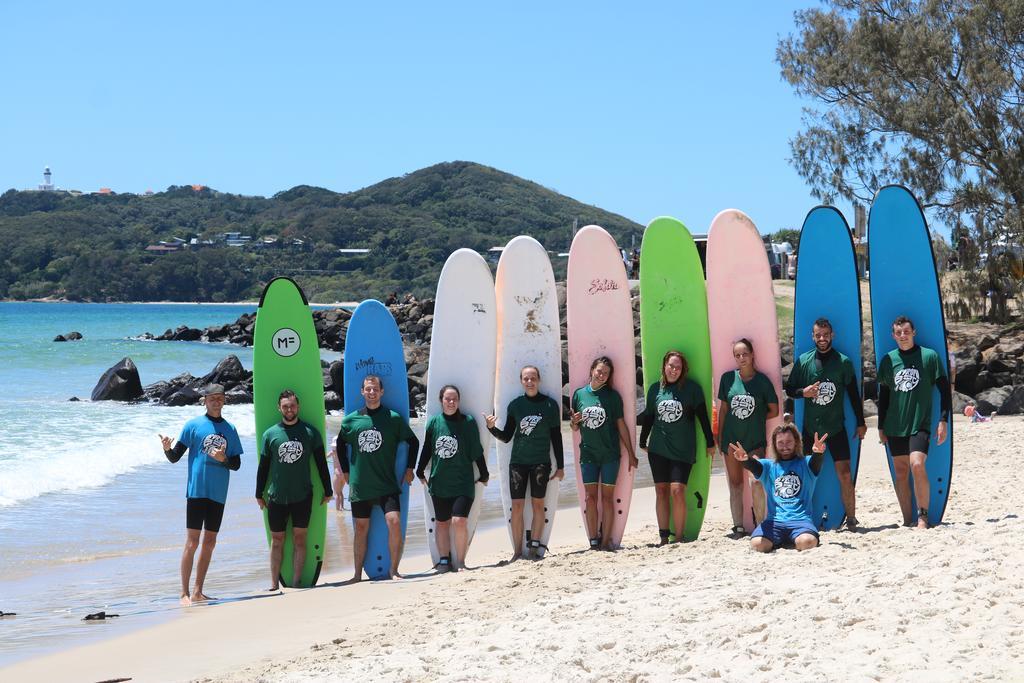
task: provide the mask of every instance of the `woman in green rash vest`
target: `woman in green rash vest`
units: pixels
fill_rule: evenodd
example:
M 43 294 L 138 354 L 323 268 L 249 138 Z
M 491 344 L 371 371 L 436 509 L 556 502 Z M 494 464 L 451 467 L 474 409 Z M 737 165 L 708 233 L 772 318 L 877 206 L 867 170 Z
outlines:
M 733 344 L 733 354 L 738 369 L 723 373 L 719 383 L 717 412 L 719 437 L 727 472 L 730 496 L 730 505 L 733 523 L 732 533 L 738 536 L 746 534 L 743 525 L 743 479 L 746 475 L 743 467 L 739 461 L 726 456 L 729 446 L 737 443 L 747 453 L 756 458 L 763 458 L 767 447 L 766 421 L 779 415 L 778 396 L 770 379 L 755 368 L 755 358 L 751 340 L 743 338 Z M 753 485 L 754 507 L 758 523 L 764 519 L 766 506 L 764 490 L 758 482 Z
M 627 449 L 631 471 L 638 463 L 623 415 L 623 403 L 620 395 L 611 385 L 614 369 L 612 361 L 603 355 L 593 361 L 590 371 L 591 379 L 588 384 L 576 390 L 572 397 L 571 428 L 581 432 L 579 464 L 586 497 L 586 523 L 591 549 L 611 550 L 612 520 L 614 516 L 614 491 L 621 458 L 620 442 Z M 598 529 L 598 485 L 606 487 L 602 502 L 605 525 Z
M 436 523 L 435 536 L 440 559 L 437 568 L 439 572 L 456 571 L 464 567 L 468 543 L 468 529 L 467 522 L 474 500 L 476 481 L 486 484 L 490 478 L 475 419 L 459 411 L 460 391 L 453 385 L 445 385 L 438 394 L 444 412 L 432 417 L 427 423 L 416 474 L 423 485 L 427 487 L 433 503 Z M 449 523 L 455 528 L 455 548 L 454 563 L 451 558 Z M 425 475 L 428 465 L 431 465 L 429 485 Z M 481 475 L 477 479 L 473 469 L 475 462 Z
M 696 460 L 696 423 L 699 419 L 705 439 L 707 458 L 713 456 L 715 446 L 703 390 L 696 382 L 688 378 L 688 365 L 684 355 L 677 350 L 670 350 L 664 355 L 660 381 L 652 384 L 647 391 L 639 442 L 640 448 L 647 451 L 656 490 L 656 511 L 661 546 L 669 542 L 670 532 L 669 526 L 670 504 L 677 541 L 681 541 L 686 522 L 686 489 L 691 469 Z
M 495 414 L 484 416 L 489 432 L 501 441 L 513 443 L 509 469 L 509 488 L 512 501 L 512 537 L 517 540 L 511 562 L 521 558 L 519 539 L 523 539 L 525 497 L 528 485 L 532 499 L 533 521 L 528 549 L 528 559 L 540 557 L 541 539 L 545 521 L 544 506 L 548 482 L 555 479 L 560 480 L 564 477 L 563 451 L 560 428 L 560 412 L 558 404 L 551 398 L 539 393 L 540 377 L 539 369 L 533 366 L 524 366 L 519 373 L 524 395 L 512 400 L 507 407 L 504 429 L 497 429 Z M 556 470 L 552 475 L 550 460 L 552 451 L 556 462 Z

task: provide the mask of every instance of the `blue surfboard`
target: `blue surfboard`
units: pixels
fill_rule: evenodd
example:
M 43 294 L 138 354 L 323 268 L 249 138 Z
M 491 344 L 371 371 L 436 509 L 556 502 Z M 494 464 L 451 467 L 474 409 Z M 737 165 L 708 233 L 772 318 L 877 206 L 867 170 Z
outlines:
M 905 187 L 890 185 L 878 190 L 869 213 L 868 232 L 871 307 L 876 367 L 884 355 L 897 347 L 890 333 L 892 321 L 899 315 L 906 315 L 914 322 L 917 344 L 936 350 L 944 369 L 948 372 L 948 360 L 943 308 L 930 237 L 924 215 L 915 197 Z M 933 397 L 932 433 L 926 465 L 930 483 L 929 521 L 933 526 L 941 521 L 947 504 L 952 471 L 953 427 L 951 417 L 948 426 L 948 437 L 942 446 L 937 444 L 935 429 L 940 414 L 938 389 Z M 895 481 L 888 444 L 890 473 Z M 915 497 L 913 504 L 915 522 L 918 503 Z
M 402 342 L 398 328 L 389 310 L 378 300 L 365 300 L 356 309 L 349 323 L 344 350 L 344 409 L 347 415 L 365 407 L 361 392 L 363 378 L 370 373 L 382 377 L 383 389 L 382 406 L 394 411 L 408 421 L 409 415 L 408 387 Z M 383 513 L 379 506 L 374 506 L 371 518 L 364 569 L 370 579 L 387 578 L 390 566 L 387 528 Z M 408 445 L 403 442 L 398 447 L 395 468 L 395 476 L 401 487 L 401 533 L 404 540 L 407 526 L 409 498 L 409 486 L 402 482 L 408 463 Z
M 794 361 L 802 354 L 815 349 L 811 330 L 815 320 L 824 316 L 832 323 L 834 334 L 833 347 L 851 359 L 859 388 L 862 380 L 862 364 L 861 341 L 863 336 L 860 291 L 851 232 L 842 214 L 834 207 L 820 206 L 811 210 L 805 218 L 799 239 L 794 308 Z M 841 527 L 846 514 L 831 454 L 827 449 L 826 459 L 815 486 L 813 500 L 813 519 L 820 529 L 831 530 Z M 856 436 L 856 419 L 843 387 L 838 387 L 836 399 L 844 402 L 844 426 L 849 443 L 851 456 L 850 464 L 852 480 L 856 482 L 860 456 L 861 442 Z M 794 401 L 794 420 L 802 431 L 805 399 Z

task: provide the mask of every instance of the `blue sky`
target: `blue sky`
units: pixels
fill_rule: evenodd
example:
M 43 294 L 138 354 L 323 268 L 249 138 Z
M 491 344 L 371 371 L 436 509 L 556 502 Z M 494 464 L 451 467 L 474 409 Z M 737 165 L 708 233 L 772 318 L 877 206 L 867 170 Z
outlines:
M 644 223 L 662 213 L 676 216 L 701 233 L 720 209 L 746 210 L 763 232 L 798 226 L 815 201 L 788 162 L 788 141 L 800 127 L 801 102 L 781 79 L 773 56 L 778 38 L 793 31 L 793 11 L 816 2 L 723 2 L 650 3 L 638 8 L 610 2 L 498 3 L 162 3 L 16 3 L 0 9 L 0 58 L 6 67 L 0 113 L 0 189 L 34 187 L 44 165 L 51 165 L 57 185 L 89 191 L 104 187 L 131 192 L 197 182 L 234 193 L 269 195 L 302 183 L 347 192 L 442 161 L 469 160 L 493 166 Z

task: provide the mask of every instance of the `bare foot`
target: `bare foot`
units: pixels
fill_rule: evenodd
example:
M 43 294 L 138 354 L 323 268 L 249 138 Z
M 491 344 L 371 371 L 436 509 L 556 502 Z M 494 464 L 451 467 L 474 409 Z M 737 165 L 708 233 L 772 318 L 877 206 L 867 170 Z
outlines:
M 214 599 L 200 592 L 196 592 L 191 596 L 191 600 L 193 603 L 210 601 L 210 600 Z
M 401 574 L 396 571 L 390 574 L 389 577 L 390 580 L 401 580 L 404 578 Z
M 923 517 L 920 517 L 916 525 L 916 528 L 921 529 L 929 529 L 929 524 L 927 518 Z
M 180 605 L 184 607 L 189 607 L 192 603 L 189 595 L 185 594 L 181 594 L 179 601 Z
M 358 583 L 362 581 L 362 573 L 361 573 L 354 576 L 348 581 L 347 580 L 346 584 L 351 584 Z
M 280 592 L 280 588 L 279 585 L 274 585 L 267 589 L 268 592 Z

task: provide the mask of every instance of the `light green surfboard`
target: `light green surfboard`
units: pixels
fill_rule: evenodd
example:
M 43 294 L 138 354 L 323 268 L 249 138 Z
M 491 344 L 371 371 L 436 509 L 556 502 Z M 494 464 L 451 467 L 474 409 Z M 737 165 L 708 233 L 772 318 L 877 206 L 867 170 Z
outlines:
M 688 377 L 698 383 L 703 391 L 710 420 L 712 392 L 712 371 L 705 282 L 700 258 L 690 232 L 680 221 L 669 217 L 660 217 L 653 220 L 645 230 L 641 248 L 640 293 L 641 344 L 645 393 L 652 384 L 660 380 L 662 358 L 667 351 L 674 349 L 683 353 L 689 365 Z M 711 467 L 702 430 L 697 425 L 696 459 L 686 488 L 687 516 L 683 537 L 687 540 L 695 540 L 699 534 L 706 511 Z
M 253 387 L 257 450 L 261 449 L 262 433 L 280 420 L 277 404 L 280 392 L 288 388 L 296 393 L 300 404 L 299 419 L 315 427 L 326 439 L 323 383 L 318 342 L 311 312 L 304 294 L 295 282 L 288 278 L 279 277 L 271 281 L 265 288 L 259 304 L 254 331 Z M 308 457 L 313 490 L 313 508 L 308 529 L 305 563 L 301 577 L 294 581 L 293 571 L 292 524 L 289 520 L 280 579 L 285 586 L 308 587 L 315 585 L 323 563 L 326 526 L 326 505 L 321 504 L 323 488 L 313 457 Z M 266 510 L 263 514 L 269 546 L 270 534 Z

